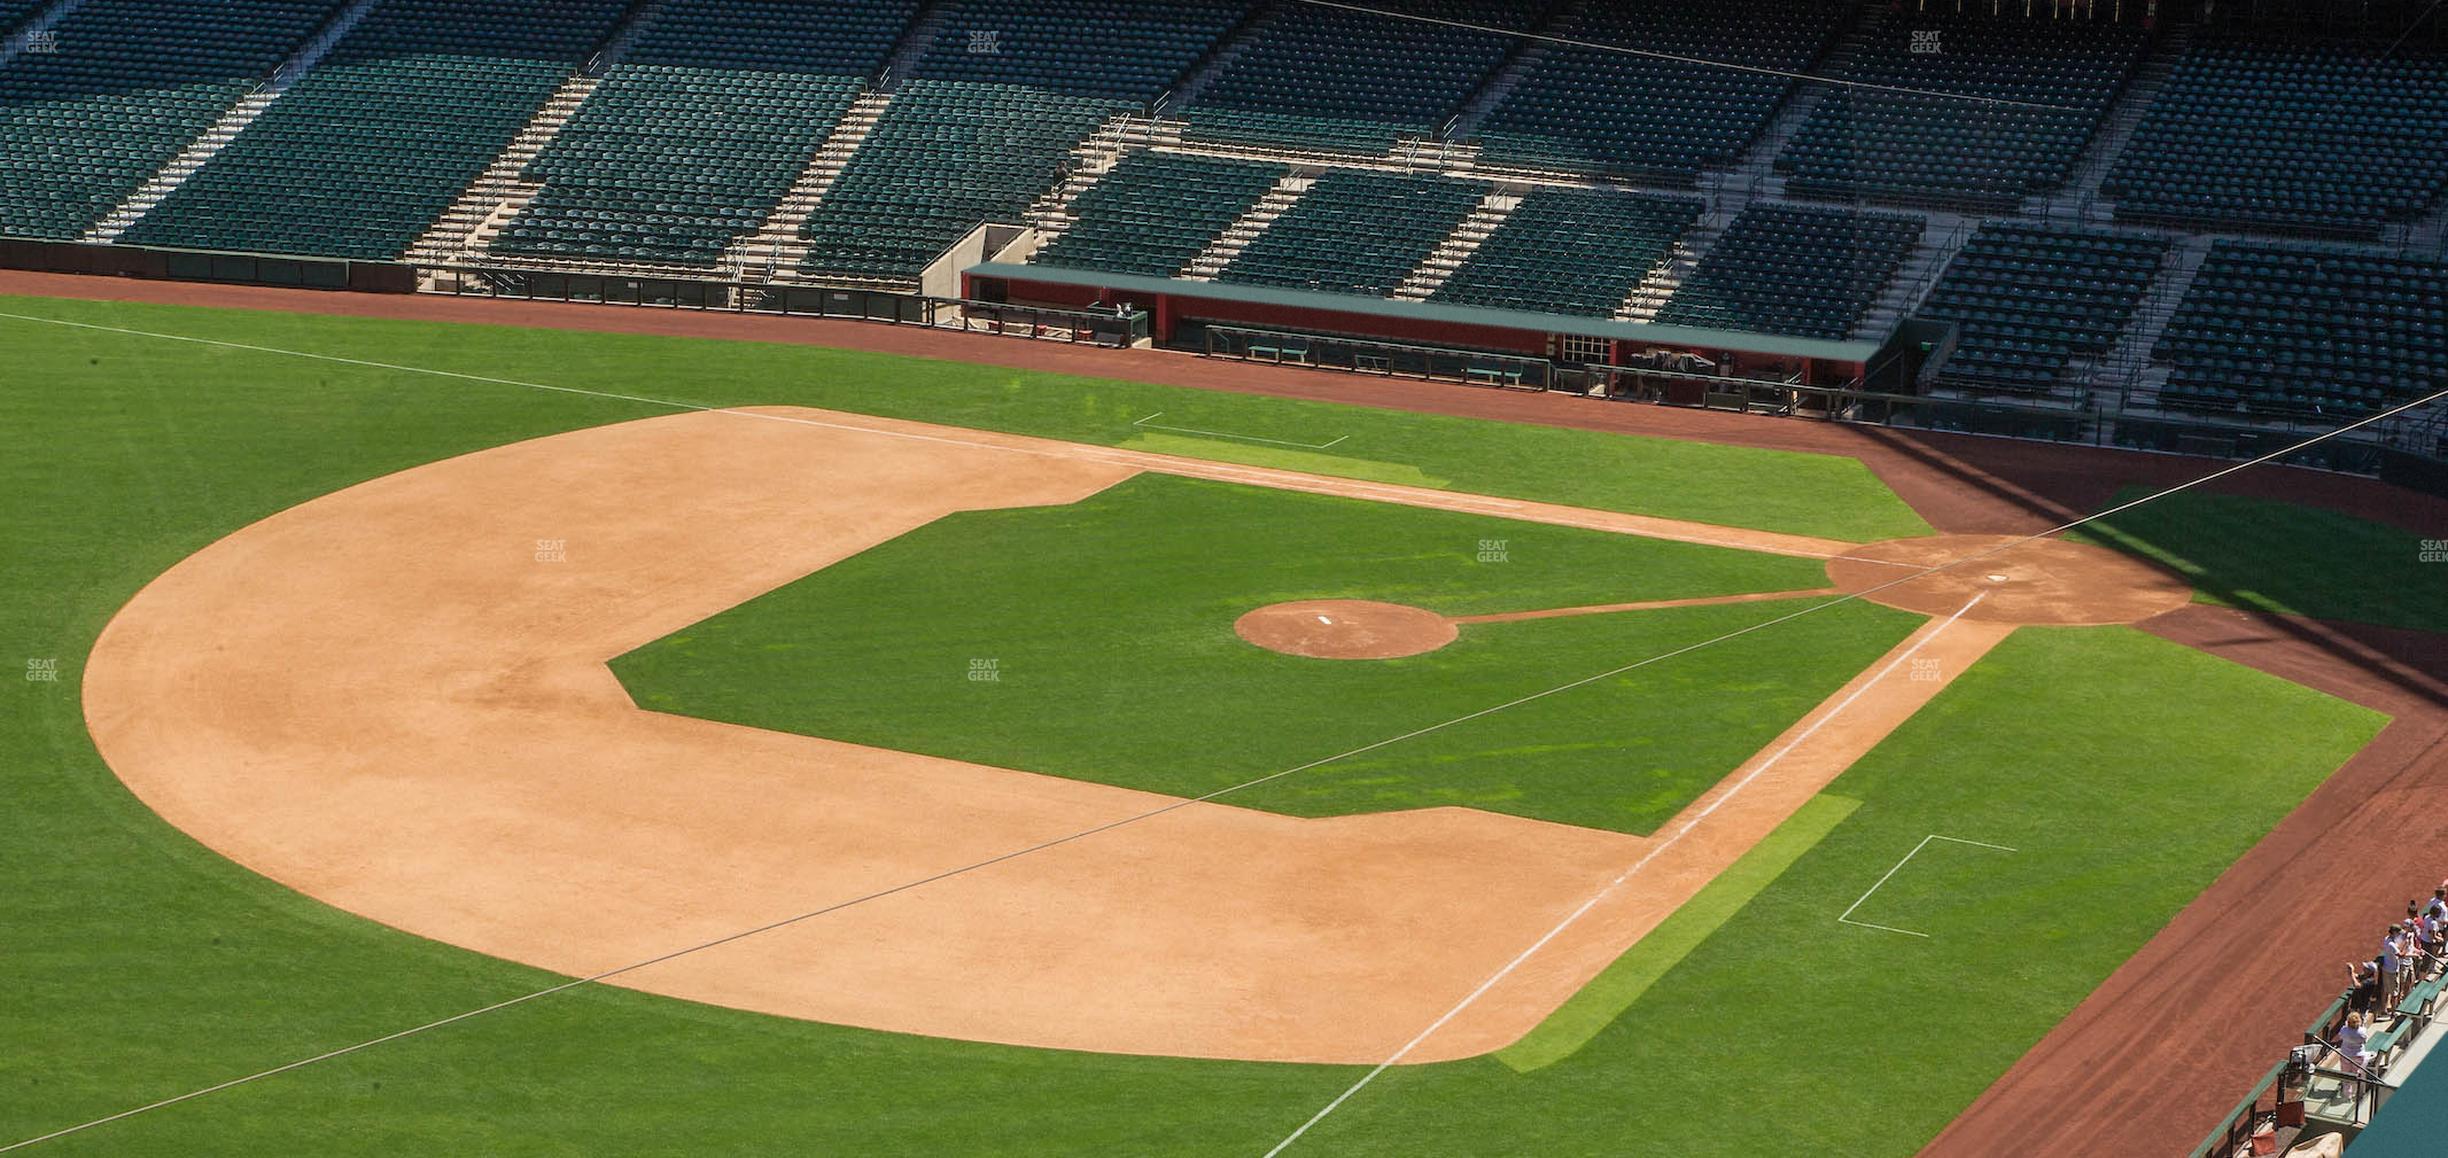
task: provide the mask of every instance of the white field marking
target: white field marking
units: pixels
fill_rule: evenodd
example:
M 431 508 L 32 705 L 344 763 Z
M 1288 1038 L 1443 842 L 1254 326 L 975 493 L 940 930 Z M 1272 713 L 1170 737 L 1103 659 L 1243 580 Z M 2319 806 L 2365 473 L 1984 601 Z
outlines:
M 726 414 L 737 419 L 754 419 L 792 426 L 812 426 L 823 431 L 847 431 L 917 443 L 936 443 L 940 446 L 962 446 L 1036 458 L 1049 458 L 1121 465 L 1155 475 L 1179 475 L 1284 490 L 1316 493 L 1309 480 L 1334 481 L 1334 495 L 1396 504 L 1400 507 L 1423 507 L 1478 514 L 1491 514 L 1499 519 L 1524 519 L 1554 526 L 1578 526 L 1582 524 L 1556 524 L 1550 519 L 1537 519 L 1534 514 L 1525 514 L 1525 502 L 1428 487 L 1391 487 L 1340 475 L 1303 475 L 1295 470 L 1277 470 L 1184 455 L 1156 455 L 1145 450 L 1130 450 L 1091 443 L 1062 443 L 1062 450 L 981 441 L 977 438 L 957 438 L 940 433 L 920 433 L 820 419 L 807 419 L 797 414 L 764 414 L 735 406 L 708 406 L 702 402 L 688 402 L 581 387 L 555 387 L 545 382 L 521 382 L 513 377 L 499 377 L 388 362 L 336 355 L 319 355 L 308 350 L 283 350 L 277 345 L 255 345 L 216 338 L 195 338 L 185 333 L 160 333 L 156 331 L 134 331 L 124 326 L 99 326 L 95 323 L 0 311 L 0 317 L 105 333 L 123 333 L 140 338 L 161 338 L 172 343 L 189 343 L 289 357 L 367 367 L 377 370 L 396 370 L 403 375 L 429 375 L 495 384 L 499 387 L 520 387 L 618 402 L 630 402 L 704 414 Z M 1611 531 L 1611 534 L 1629 534 L 1640 539 L 1664 539 L 1675 544 L 1700 544 L 1804 558 L 1848 558 L 1852 556 L 1826 556 L 1818 551 L 1798 551 L 1788 546 L 1762 546 L 1729 539 L 1713 539 L 1686 529 L 1719 529 L 1716 525 L 1676 519 L 1659 519 L 1675 526 L 1657 526 L 1647 531 Z M 1991 555 L 2016 544 L 2006 544 L 1972 556 L 1958 557 L 1906 577 L 1915 578 Z M 1148 458 L 1180 460 L 1181 465 L 1148 462 Z M 1437 502 L 1420 502 L 1420 495 L 1435 495 Z M 1658 519 L 1647 514 L 1633 514 L 1633 519 Z M 1629 512 L 1596 512 L 1596 514 L 1625 514 Z M 1907 569 L 1913 563 L 1894 563 Z M 1885 590 L 1885 584 L 1872 590 Z
M 1881 887 L 1933 840 L 1940 840 L 1992 849 L 2009 853 L 2019 852 L 2015 848 L 1984 842 L 1951 837 L 1933 833 L 1927 836 L 1882 876 L 1836 919 L 1841 923 L 1928 939 L 1930 934 L 1866 922 L 1850 920 L 1851 915 Z
M 1348 439 L 1349 435 L 1340 436 L 1324 444 L 1310 444 L 1259 437 L 1156 424 L 1152 420 L 1162 416 L 1163 411 L 1135 421 L 1132 425 L 1141 428 L 1254 442 L 1312 450 L 1322 450 L 1330 448 Z
M 1786 756 L 1940 635 L 1987 597 L 1984 591 L 1976 595 L 1926 635 L 1898 655 L 1838 703 L 1730 787 L 1563 918 L 1385 1060 L 1374 1067 L 1267 1152 L 1264 1158 L 1275 1158 L 1388 1069 L 1397 1064 L 1579 920 Z
M 1316 616 L 1319 623 L 1323 625 L 1331 625 L 1333 621 L 1327 616 L 1321 614 Z
M 0 318 L 472 381 L 815 428 L 1066 461 L 1088 460 L 1154 473 L 1213 479 L 1318 494 L 1308 483 L 1313 479 L 1333 482 L 1338 496 L 1557 524 L 1523 514 L 1524 502 L 1429 488 L 1396 488 L 1340 476 L 1312 475 L 1183 456 L 1167 456 L 1083 443 L 1063 443 L 1061 450 L 986 441 L 615 392 L 549 384 L 214 339 L 4 312 Z M 1665 520 L 1676 527 L 1611 533 L 1809 558 L 1837 558 L 1813 552 L 1712 538 L 1681 528 L 1712 528 L 1709 524 Z M 1909 578 L 1959 565 L 1982 556 L 1974 554 L 1933 567 Z M 1144 460 L 1178 458 L 1183 467 Z M 1436 503 L 1420 502 L 1420 495 L 1437 495 Z
M 2044 531 L 1926 567 L 1893 580 L 1493 706 L 1211 792 L 923 878 L 831 904 L 798 915 L 377 1037 L 4 1145 L 2 1154 L 287 1072 L 767 932 L 1065 844 L 1470 721 L 1722 643 L 2011 549 L 2289 455 L 2346 433 L 2448 397 L 2447 389 L 2360 419 L 2286 447 Z M 0 312 L 1 318 L 515 386 L 558 393 L 632 401 L 679 410 L 718 413 L 925 442 L 969 446 L 1044 457 L 1064 457 L 1053 452 L 706 405 L 515 380 L 38 316 Z M 1386 1067 L 1382 1065 L 1332 1104 L 1340 1104 Z M 1334 1107 L 1330 1106 L 1293 1135 L 1297 1137 Z

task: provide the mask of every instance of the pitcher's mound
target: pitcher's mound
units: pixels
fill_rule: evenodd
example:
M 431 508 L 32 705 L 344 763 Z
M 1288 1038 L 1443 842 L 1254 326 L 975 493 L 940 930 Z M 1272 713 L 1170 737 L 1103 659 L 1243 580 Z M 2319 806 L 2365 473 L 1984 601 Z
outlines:
M 1424 609 L 1397 604 L 1359 600 L 1313 600 L 1280 603 L 1254 609 L 1237 619 L 1234 630 L 1244 640 L 1272 651 L 1313 658 L 1342 659 L 1387 659 L 1420 654 L 1443 647 L 1458 637 L 1458 627 L 1444 616 Z

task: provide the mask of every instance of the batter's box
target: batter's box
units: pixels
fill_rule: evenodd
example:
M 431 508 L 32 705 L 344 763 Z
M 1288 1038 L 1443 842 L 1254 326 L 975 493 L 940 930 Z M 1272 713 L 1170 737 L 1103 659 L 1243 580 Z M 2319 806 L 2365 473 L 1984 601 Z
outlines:
M 1940 841 L 2012 854 L 2020 851 L 2010 847 L 1978 841 L 1933 834 L 1927 836 L 1883 875 L 1836 919 L 1840 923 L 1922 938 L 1930 937 L 1928 933 L 1863 921 L 1854 920 L 1852 916 L 1900 871 L 1933 842 Z

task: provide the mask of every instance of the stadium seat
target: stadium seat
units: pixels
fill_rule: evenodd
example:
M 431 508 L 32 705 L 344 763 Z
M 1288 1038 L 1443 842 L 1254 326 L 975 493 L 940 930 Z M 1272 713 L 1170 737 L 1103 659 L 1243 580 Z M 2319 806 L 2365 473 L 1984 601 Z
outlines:
M 128 198 L 307 41 L 341 7 L 340 0 L 86 0 L 52 28 L 54 51 L 20 53 L 0 74 L 0 234 L 57 239 L 76 239 Z M 0 13 L 0 26 L 23 24 L 43 5 L 15 5 Z
M 915 0 L 855 5 L 768 2 L 748 6 L 719 0 L 674 0 L 655 10 L 651 22 L 524 175 L 544 188 L 490 244 L 497 253 L 713 266 L 736 238 L 755 231 L 778 203 L 886 56 L 916 11 Z
M 2156 276 L 2171 243 L 2165 238 L 2009 222 L 1986 223 L 1955 256 L 1919 311 L 1921 317 L 1958 325 L 1958 344 L 1941 371 L 1950 384 L 1978 389 L 2037 394 L 2049 392 L 2075 354 L 2107 354 Z
M 1794 205 L 1756 204 L 1744 210 L 1711 245 L 1693 271 L 1656 314 L 1656 322 L 1836 340 L 1844 339 L 1863 319 L 1919 241 L 1925 225 L 1919 216 L 1851 212 Z
M 551 93 L 613 30 L 628 6 L 620 0 L 569 0 L 542 6 L 503 0 L 389 0 L 377 6 L 323 60 L 208 163 L 130 229 L 124 239 L 134 244 L 388 260 L 402 253 L 504 149 Z
M 1074 209 L 1078 221 L 1031 258 L 1035 264 L 1161 277 L 1177 275 L 1288 171 L 1282 165 L 1166 152 L 1140 151 L 1126 157 L 1081 196 Z
M 2321 246 L 2221 239 L 2214 245 L 2152 354 L 2172 371 L 2159 396 L 2162 404 L 2173 408 L 2280 417 L 2358 417 L 2429 391 L 2448 373 L 2448 262 Z
M 1589 189 L 1542 187 L 1528 194 L 1505 220 L 1428 299 L 1443 303 L 1597 317 L 1613 316 L 1641 280 L 1671 257 L 1674 244 L 1700 216 L 1703 204 L 1695 199 Z
M 1216 276 L 1222 282 L 1381 297 L 1389 296 L 1473 209 L 1491 188 L 1483 183 L 1440 177 L 1421 177 L 1370 170 L 1336 169 L 1319 176 L 1309 190 Z

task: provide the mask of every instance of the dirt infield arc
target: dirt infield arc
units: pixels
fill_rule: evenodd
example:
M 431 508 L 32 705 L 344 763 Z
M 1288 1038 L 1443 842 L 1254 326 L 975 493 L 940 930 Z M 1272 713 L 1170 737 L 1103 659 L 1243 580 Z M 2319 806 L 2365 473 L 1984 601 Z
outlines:
M 84 684 L 89 727 L 109 765 L 154 809 L 219 852 L 325 901 L 412 932 L 572 975 L 586 975 L 1158 808 L 1169 797 L 637 710 L 604 665 L 612 657 L 953 510 L 1075 501 L 1147 467 L 1476 510 L 1492 501 L 812 411 L 684 414 L 565 434 L 465 456 L 352 487 L 256 523 L 192 556 L 148 586 L 103 631 Z M 1771 748 L 1793 748 L 1738 801 L 1722 786 L 1692 806 L 1700 819 L 1670 843 L 1457 808 L 1310 821 L 1209 803 L 619 978 L 620 985 L 736 1007 L 862 1026 L 1029 1045 L 1185 1056 L 1378 1062 L 1633 862 L 1654 865 L 1406 1060 L 1477 1055 L 1515 1040 L 1938 690 L 1871 671 L 1792 729 Z M 1966 667 L 2008 628 L 1932 622 L 1908 642 Z M 1844 545 L 1639 520 L 1643 527 L 1803 554 Z M 1551 521 L 1577 521 L 1570 509 L 1506 503 Z

